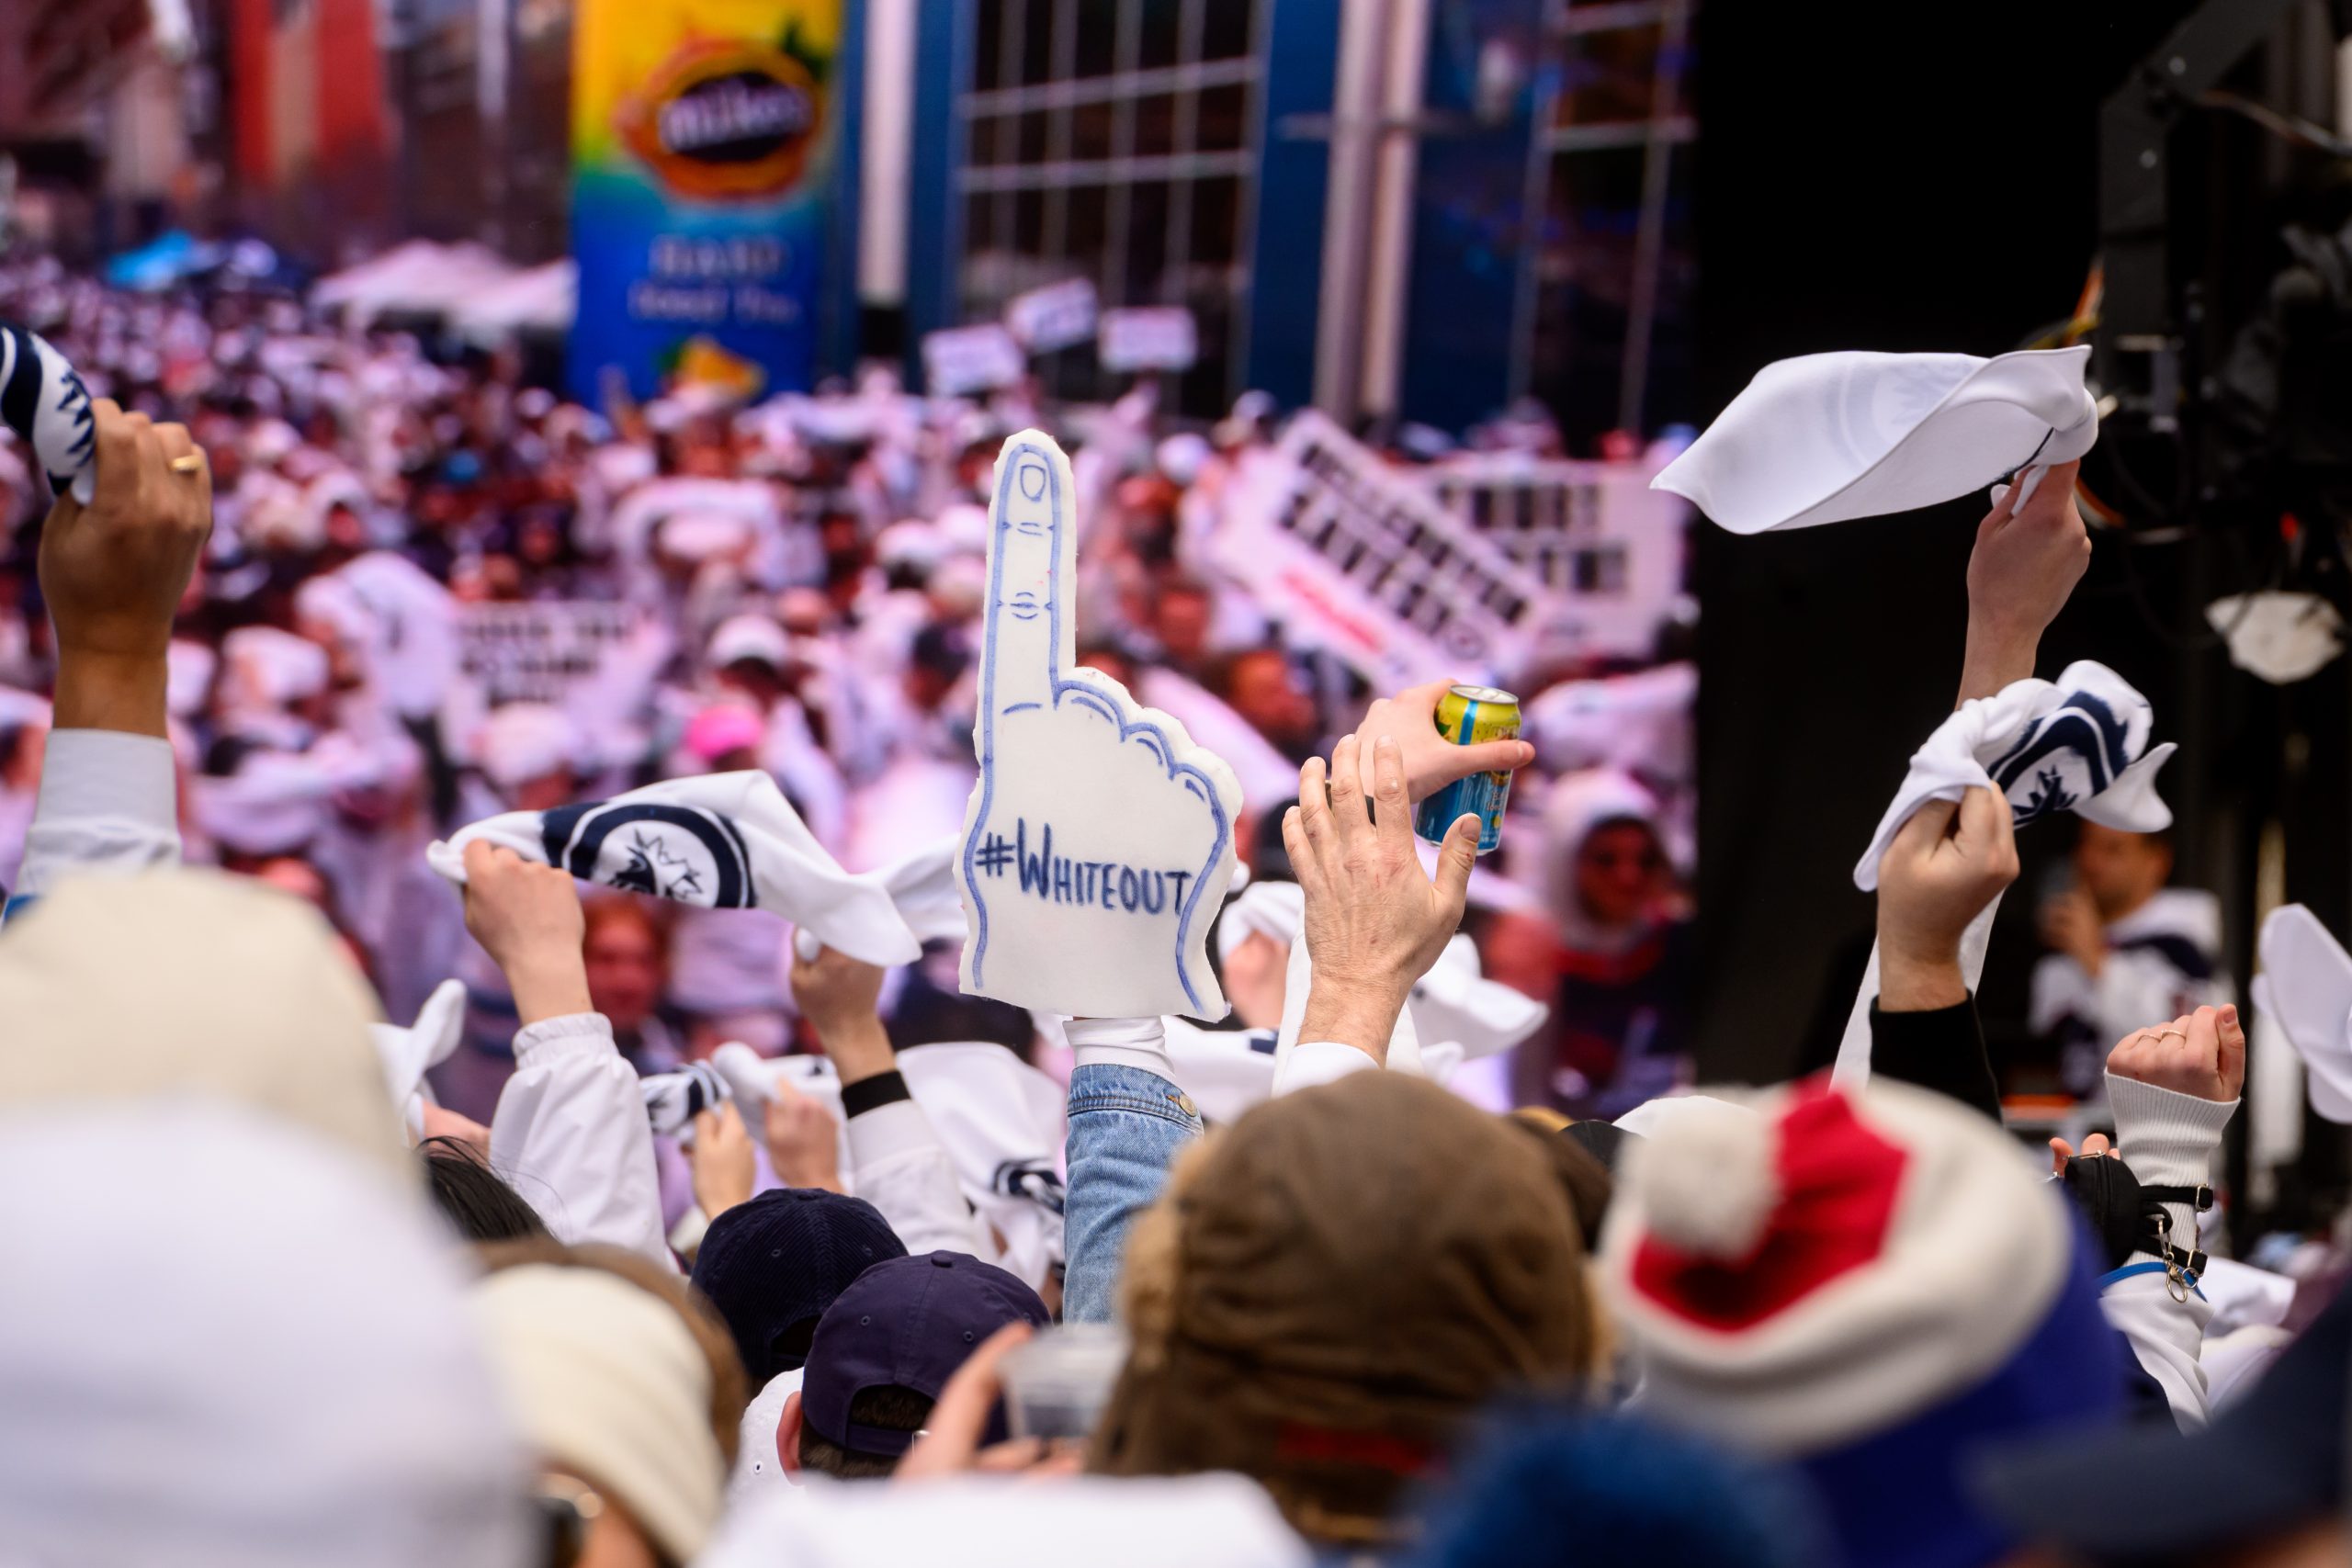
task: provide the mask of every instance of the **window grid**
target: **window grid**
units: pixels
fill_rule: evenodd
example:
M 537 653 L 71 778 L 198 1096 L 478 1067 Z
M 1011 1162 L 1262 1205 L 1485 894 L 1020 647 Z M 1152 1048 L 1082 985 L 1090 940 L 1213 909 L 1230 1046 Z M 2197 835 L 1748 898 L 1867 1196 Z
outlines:
M 1524 197 L 1527 211 L 1541 215 L 1540 238 L 1521 265 L 1512 378 L 1513 392 L 1548 392 L 1573 434 L 1608 428 L 1648 430 L 1658 363 L 1688 350 L 1662 340 L 1686 333 L 1689 272 L 1686 215 L 1690 152 L 1698 130 L 1686 102 L 1690 25 L 1696 0 L 1549 0 L 1546 22 L 1558 67 L 1538 115 Z M 1614 398 L 1603 403 L 1586 391 L 1613 361 Z
M 1209 0 L 979 0 L 978 84 L 956 103 L 974 154 L 956 174 L 955 191 L 968 218 L 959 285 L 967 321 L 995 319 L 1012 295 L 1072 276 L 1091 276 L 1104 306 L 1182 304 L 1193 310 L 1199 327 L 1201 362 L 1179 381 L 1179 401 L 1193 412 L 1215 412 L 1230 394 L 1248 233 L 1241 220 L 1257 171 L 1253 140 L 1254 112 L 1263 68 L 1257 51 L 1259 0 L 1244 28 L 1220 14 L 1213 43 Z M 1116 388 L 1085 350 L 1044 355 L 1035 367 L 1049 392 L 1072 399 L 1104 395 Z M 1237 39 L 1248 53 L 1207 59 L 1210 48 L 1232 48 Z

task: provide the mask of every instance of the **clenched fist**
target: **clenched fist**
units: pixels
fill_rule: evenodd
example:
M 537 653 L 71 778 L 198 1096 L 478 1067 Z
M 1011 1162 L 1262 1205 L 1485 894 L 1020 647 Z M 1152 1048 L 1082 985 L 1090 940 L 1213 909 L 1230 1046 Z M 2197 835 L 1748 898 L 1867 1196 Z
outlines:
M 2106 1067 L 2111 1075 L 2220 1103 L 2239 1099 L 2245 1072 L 2245 1040 L 2234 1005 L 2219 1008 L 2201 1007 L 2188 1015 L 2135 1032 L 2115 1045 Z

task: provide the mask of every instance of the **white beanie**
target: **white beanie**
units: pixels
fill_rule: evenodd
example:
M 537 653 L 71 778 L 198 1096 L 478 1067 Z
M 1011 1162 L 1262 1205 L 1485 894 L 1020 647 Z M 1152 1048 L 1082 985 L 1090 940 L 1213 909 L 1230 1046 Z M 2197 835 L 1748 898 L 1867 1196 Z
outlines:
M 713 1391 L 708 1361 L 673 1305 L 626 1280 L 594 1268 L 527 1263 L 503 1269 L 476 1286 L 473 1303 L 509 1408 L 524 1434 L 544 1458 L 613 1493 L 671 1560 L 685 1563 L 700 1554 L 720 1513 L 727 1468 L 711 1424 Z
M 184 1100 L 0 1110 L 0 1552 L 9 1562 L 186 1568 L 526 1568 L 534 1561 L 525 1457 L 493 1406 L 491 1371 L 468 1316 L 455 1246 L 410 1189 L 396 1190 L 337 1147 L 246 1108 Z
M 543 703 L 514 703 L 495 709 L 482 726 L 474 742 L 475 763 L 496 788 L 509 792 L 528 781 L 576 766 L 582 743 L 578 727 L 561 710 Z
M 202 870 L 173 869 L 126 877 L 69 877 L 7 924 L 0 962 L 0 1108 L 200 1096 L 233 1103 L 307 1129 L 414 1184 L 369 1028 L 379 1013 L 373 996 L 322 917 L 307 904 L 257 883 Z

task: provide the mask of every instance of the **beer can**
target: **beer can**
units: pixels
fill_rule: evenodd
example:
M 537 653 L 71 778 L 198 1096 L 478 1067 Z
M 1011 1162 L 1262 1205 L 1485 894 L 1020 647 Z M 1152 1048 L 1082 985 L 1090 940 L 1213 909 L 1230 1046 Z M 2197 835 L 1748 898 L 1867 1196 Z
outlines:
M 1430 842 L 1442 842 L 1451 824 L 1465 813 L 1478 816 L 1481 825 L 1476 852 L 1482 855 L 1498 848 L 1511 776 L 1508 770 L 1472 774 L 1447 785 L 1427 797 L 1419 807 L 1415 824 L 1418 835 Z M 1513 694 L 1485 686 L 1454 685 L 1442 697 L 1434 716 L 1439 732 L 1454 744 L 1468 745 L 1518 738 L 1521 727 L 1520 701 Z

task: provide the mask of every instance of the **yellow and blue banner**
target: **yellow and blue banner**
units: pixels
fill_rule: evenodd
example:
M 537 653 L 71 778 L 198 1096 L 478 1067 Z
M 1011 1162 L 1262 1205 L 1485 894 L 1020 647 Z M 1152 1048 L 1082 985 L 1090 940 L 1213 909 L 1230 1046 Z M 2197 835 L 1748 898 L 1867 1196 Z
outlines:
M 843 0 L 581 0 L 576 16 L 572 128 L 572 244 L 579 269 L 578 307 L 568 365 L 574 395 L 594 403 L 612 367 L 640 399 L 685 381 L 716 382 L 749 396 L 810 385 L 825 246 L 827 191 L 840 133 L 834 65 L 842 50 Z

